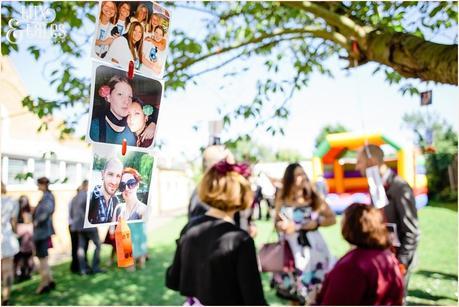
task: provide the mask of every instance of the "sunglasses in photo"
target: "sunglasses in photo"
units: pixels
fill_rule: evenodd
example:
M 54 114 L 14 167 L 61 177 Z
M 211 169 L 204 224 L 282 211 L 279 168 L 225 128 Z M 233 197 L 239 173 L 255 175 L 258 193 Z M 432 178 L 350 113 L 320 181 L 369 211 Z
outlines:
M 120 182 L 119 189 L 120 192 L 124 192 L 126 189 L 127 188 L 131 189 L 135 187 L 137 184 L 138 183 L 136 179 L 130 179 L 125 182 Z

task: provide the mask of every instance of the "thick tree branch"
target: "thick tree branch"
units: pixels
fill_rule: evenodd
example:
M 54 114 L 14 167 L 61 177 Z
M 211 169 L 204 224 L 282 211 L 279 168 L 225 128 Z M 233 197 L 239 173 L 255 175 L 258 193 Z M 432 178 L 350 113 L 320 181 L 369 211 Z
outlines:
M 365 51 L 365 58 L 370 61 L 381 63 L 391 67 L 401 75 L 408 78 L 418 78 L 425 81 L 432 81 L 456 85 L 458 84 L 458 61 L 457 44 L 451 45 L 446 45 L 430 42 L 413 35 L 404 33 L 394 33 L 375 31 L 368 35 L 368 47 Z
M 314 15 L 323 19 L 329 25 L 337 27 L 342 34 L 347 37 L 351 38 L 355 38 L 363 48 L 366 48 L 366 37 L 367 33 L 374 29 L 370 27 L 363 27 L 358 24 L 348 17 L 343 15 L 337 14 L 315 3 L 308 1 L 303 1 L 301 2 L 281 2 L 282 4 L 312 13 Z

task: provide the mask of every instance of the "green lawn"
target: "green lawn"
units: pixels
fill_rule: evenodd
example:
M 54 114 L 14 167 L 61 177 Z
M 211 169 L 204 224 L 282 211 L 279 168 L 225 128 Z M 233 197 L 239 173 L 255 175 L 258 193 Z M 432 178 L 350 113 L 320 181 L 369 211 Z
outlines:
M 35 276 L 29 281 L 14 285 L 10 304 L 19 305 L 182 305 L 184 301 L 182 297 L 164 287 L 164 273 L 172 258 L 175 248 L 175 240 L 181 228 L 187 220 L 182 216 L 150 235 L 150 260 L 143 271 L 130 272 L 116 268 L 110 268 L 108 273 L 82 277 L 70 273 L 68 262 L 52 268 L 58 288 L 51 293 L 38 296 L 33 292 L 39 283 L 39 276 Z M 412 277 L 410 284 L 408 302 L 412 305 L 457 305 L 457 234 L 458 230 L 457 219 L 457 204 L 442 205 L 434 204 L 419 211 L 422 235 L 419 251 L 419 265 Z M 341 238 L 338 222 L 337 225 L 322 230 L 333 254 L 338 257 L 343 255 L 349 246 Z M 269 274 L 262 274 L 265 292 L 268 302 L 274 305 L 284 305 L 289 302 L 278 299 L 269 287 Z M 259 233 L 256 240 L 258 246 L 268 239 L 272 230 L 272 223 L 264 222 L 258 222 Z M 110 249 L 105 245 L 102 250 L 102 262 L 105 263 Z

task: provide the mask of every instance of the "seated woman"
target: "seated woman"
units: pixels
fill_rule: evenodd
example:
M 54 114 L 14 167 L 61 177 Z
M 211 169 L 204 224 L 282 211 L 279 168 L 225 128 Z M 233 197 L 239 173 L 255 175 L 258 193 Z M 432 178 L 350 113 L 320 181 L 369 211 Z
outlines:
M 120 204 L 115 208 L 113 216 L 113 222 L 118 221 L 118 218 L 121 217 L 127 221 L 138 220 L 142 220 L 147 212 L 147 205 L 143 203 L 138 199 L 137 192 L 141 181 L 141 177 L 138 171 L 134 168 L 126 167 L 123 171 L 120 184 L 118 189 L 122 194 L 122 196 L 125 202 Z
M 147 123 L 150 115 L 153 115 L 153 121 L 149 124 L 154 126 L 156 129 L 156 124 L 158 109 L 150 105 L 146 105 L 138 98 L 134 98 L 134 99 L 129 109 L 127 120 L 127 123 L 130 129 L 136 136 L 136 145 L 139 147 L 150 147 L 153 142 L 153 138 L 151 139 L 147 139 L 142 136 L 147 127 Z
M 355 247 L 340 259 L 335 266 L 327 275 L 317 299 L 318 305 L 403 305 L 403 278 L 399 268 L 399 264 L 395 256 L 390 250 L 390 242 L 388 232 L 381 213 L 378 209 L 368 205 L 354 203 L 345 210 L 342 227 L 343 238 Z
M 239 165 L 230 164 L 225 161 L 221 161 L 208 170 L 201 181 L 199 189 L 199 198 L 211 207 L 204 215 L 191 219 L 181 232 L 173 262 L 167 270 L 166 277 L 166 286 L 188 297 L 188 304 L 200 303 L 207 305 L 266 305 L 257 262 L 255 245 L 253 240 L 248 233 L 234 224 L 234 213 L 249 207 L 253 199 L 250 184 L 241 174 L 244 168 Z

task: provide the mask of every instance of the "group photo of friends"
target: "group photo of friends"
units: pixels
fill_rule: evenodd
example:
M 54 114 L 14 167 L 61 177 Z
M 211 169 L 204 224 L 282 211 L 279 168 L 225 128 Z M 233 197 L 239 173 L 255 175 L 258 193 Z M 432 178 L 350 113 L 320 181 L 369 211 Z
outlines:
M 127 69 L 130 61 L 134 61 L 134 68 L 138 71 L 146 75 L 152 75 L 160 78 L 163 75 L 167 53 L 167 47 L 169 28 L 169 12 L 155 3 L 147 1 L 136 2 L 124 1 L 102 1 L 100 7 L 98 18 L 96 22 L 96 32 L 92 50 L 92 57 L 121 67 Z
M 94 157 L 88 197 L 89 201 L 86 210 L 86 214 L 85 225 L 90 226 L 104 224 L 116 224 L 121 217 L 128 222 L 137 221 L 143 221 L 146 219 L 150 185 L 154 161 L 153 157 L 147 153 L 137 152 L 129 152 L 123 157 L 120 151 L 112 148 L 106 145 L 99 145 L 94 147 Z
M 92 105 L 91 118 L 89 126 L 89 137 L 92 142 L 104 143 L 121 145 L 125 138 L 128 146 L 132 146 L 146 148 L 152 147 L 156 129 L 163 87 L 159 81 L 147 78 L 136 74 L 132 80 L 127 78 L 126 72 L 118 69 L 100 65 L 95 70 L 95 77 L 94 87 L 92 95 Z

